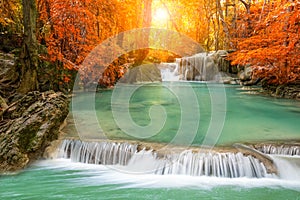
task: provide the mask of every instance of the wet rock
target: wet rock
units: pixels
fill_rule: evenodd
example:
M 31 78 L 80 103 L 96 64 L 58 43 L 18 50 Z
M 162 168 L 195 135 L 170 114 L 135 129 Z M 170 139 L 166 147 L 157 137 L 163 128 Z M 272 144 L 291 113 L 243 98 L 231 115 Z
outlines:
M 248 66 L 244 68 L 245 69 L 241 71 L 238 76 L 239 76 L 239 79 L 244 82 L 245 81 L 250 81 L 252 77 L 252 71 L 253 71 L 251 67 L 249 66 Z
M 60 126 L 68 114 L 68 107 L 69 103 L 68 99 L 64 94 L 51 91 L 43 93 L 37 92 L 31 92 L 9 106 L 3 113 L 3 119 L 0 124 L 0 172 L 14 171 L 22 169 L 28 165 L 31 162 L 41 157 L 45 149 L 50 143 L 52 141 L 58 138 L 59 130 L 58 132 Z
M 227 59 L 228 53 L 231 51 L 223 50 L 219 50 L 212 55 L 212 56 L 214 60 L 217 65 L 220 72 L 230 73 L 230 74 L 234 75 L 238 74 L 238 73 L 240 70 L 237 65 L 231 65 L 230 61 L 228 60 Z
M 261 86 L 263 86 L 263 93 L 276 97 L 283 98 L 300 100 L 300 81 L 292 83 L 283 85 L 269 85 L 265 83 Z
M 227 73 L 225 72 L 221 72 L 219 73 L 220 77 L 219 83 L 228 84 L 234 85 L 238 84 L 238 80 L 236 76 L 237 75 Z

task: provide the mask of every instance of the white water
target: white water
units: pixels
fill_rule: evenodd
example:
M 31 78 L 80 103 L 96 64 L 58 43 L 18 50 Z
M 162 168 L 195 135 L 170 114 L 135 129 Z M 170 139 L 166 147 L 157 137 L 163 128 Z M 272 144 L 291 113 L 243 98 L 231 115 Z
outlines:
M 137 152 L 137 145 L 134 145 L 126 143 L 99 142 L 83 142 L 79 140 L 64 140 L 60 148 L 58 155 L 59 158 L 70 158 L 74 162 L 80 162 L 90 164 L 116 165 L 126 165 L 133 154 Z
M 186 171 L 193 171 L 189 163 L 195 163 L 194 160 L 202 160 L 196 157 L 204 154 L 196 154 L 189 151 L 185 151 L 180 154 L 169 155 L 164 158 L 175 163 L 173 170 L 175 170 L 181 163 L 179 168 L 186 166 L 183 174 L 161 173 L 154 174 L 152 169 L 162 165 L 166 164 L 163 159 L 158 159 L 157 155 L 151 151 L 142 150 L 133 154 L 126 165 L 119 165 L 87 164 L 73 161 L 72 159 L 64 159 L 44 160 L 34 164 L 38 167 L 31 170 L 45 170 L 54 172 L 59 176 L 74 177 L 76 178 L 63 180 L 70 181 L 74 188 L 84 185 L 85 187 L 92 186 L 98 186 L 117 185 L 117 189 L 126 188 L 190 188 L 211 191 L 213 188 L 226 186 L 242 188 L 267 188 L 280 189 L 284 188 L 290 190 L 300 191 L 300 181 L 299 177 L 300 161 L 300 156 L 293 156 L 271 155 L 280 173 L 279 176 L 270 176 L 259 178 L 253 178 L 245 177 L 233 178 L 225 177 L 221 178 L 212 176 L 187 176 Z M 72 152 L 71 147 L 81 149 L 81 153 L 78 151 L 74 151 L 86 158 L 88 153 L 87 151 L 83 151 L 87 145 L 93 146 L 97 146 L 95 142 L 82 142 L 74 140 L 65 140 L 62 144 L 60 151 L 60 156 L 71 156 Z M 206 160 L 216 161 L 218 157 L 227 156 L 229 159 L 229 155 L 243 160 L 237 162 L 237 168 L 243 168 L 243 163 L 247 157 L 237 154 L 214 154 L 216 157 L 209 155 Z M 124 146 L 137 148 L 125 143 L 123 145 L 118 143 L 106 143 L 107 150 L 113 150 L 105 152 L 120 152 L 112 155 L 126 154 L 126 151 L 113 151 L 117 146 L 121 149 L 126 149 Z M 146 167 L 149 167 L 149 173 L 137 173 L 140 172 L 145 172 Z M 105 141 L 97 145 L 105 145 Z M 73 159 L 79 158 L 74 155 Z
M 185 150 L 179 154 L 166 154 L 163 158 L 159 158 L 156 153 L 151 150 L 142 150 L 138 151 L 138 145 L 134 145 L 127 143 L 99 142 L 86 142 L 78 140 L 64 140 L 61 145 L 58 156 L 59 158 L 70 159 L 72 162 L 99 165 L 106 165 L 113 169 L 127 173 L 134 174 L 146 174 L 169 175 L 180 175 L 212 177 L 235 178 L 247 177 L 248 178 L 279 178 L 283 180 L 287 180 L 300 181 L 300 156 L 274 155 L 270 155 L 278 171 L 278 176 L 267 174 L 265 166 L 257 159 L 251 156 L 245 156 L 241 153 L 196 153 L 189 150 Z
M 295 156 L 277 155 L 270 155 L 270 156 L 273 160 L 277 168 L 279 173 L 278 175 L 280 179 L 291 180 L 300 181 L 300 156 Z
M 64 158 L 69 158 L 74 162 L 79 162 L 92 164 L 111 165 L 117 165 L 116 169 L 131 173 L 151 173 L 161 175 L 178 175 L 201 176 L 223 177 L 234 178 L 242 177 L 255 178 L 270 177 L 271 175 L 267 174 L 265 166 L 258 160 L 250 156 L 245 156 L 241 153 L 195 153 L 189 150 L 184 151 L 179 154 L 168 154 L 163 158 L 158 158 L 156 154 L 150 150 L 149 151 L 143 150 L 137 152 L 138 146 L 126 143 L 100 142 L 87 142 L 76 140 L 64 140 L 60 149 L 59 157 Z
M 277 154 L 288 155 L 292 156 L 295 155 L 299 155 L 300 157 L 300 146 L 293 146 L 287 145 L 275 146 L 271 144 L 267 144 L 269 145 L 264 145 L 262 146 L 257 149 L 263 153 L 268 154 Z
M 217 81 L 221 78 L 219 78 L 218 69 L 217 65 L 214 62 L 212 56 L 213 54 L 204 53 L 200 53 L 189 57 L 177 58 L 175 63 L 162 63 L 157 67 L 161 70 L 162 80 L 165 81 L 177 81 L 181 80 L 190 81 L 194 80 L 197 81 Z
M 148 172 L 152 172 L 159 175 L 178 175 L 201 176 L 224 177 L 232 178 L 243 177 L 253 178 L 254 177 L 260 178 L 268 176 L 265 166 L 256 159 L 250 156 L 245 156 L 241 153 L 233 154 L 235 153 L 194 153 L 190 150 L 186 150 L 179 154 L 166 155 L 165 159 L 158 159 L 155 154 L 154 154 L 149 151 L 144 151 L 134 154 L 128 165 L 126 169 L 132 171 Z M 135 167 L 138 166 L 138 169 Z
M 81 178 L 78 177 L 72 184 L 76 187 L 76 185 L 94 186 L 116 184 L 120 184 L 122 188 L 177 188 L 186 187 L 198 189 L 210 190 L 213 188 L 221 186 L 237 186 L 241 188 L 256 188 L 260 187 L 279 188 L 283 188 L 292 189 L 298 191 L 300 190 L 300 181 L 294 181 L 271 178 L 264 178 L 256 179 L 244 177 L 240 178 L 227 178 L 209 177 L 203 176 L 199 177 L 193 176 L 171 175 L 161 176 L 153 174 L 140 174 L 124 173 L 113 169 L 109 166 L 78 163 L 74 163 L 69 159 L 56 159 L 52 160 L 44 160 L 34 164 L 42 169 L 65 171 L 73 170 L 72 175 L 78 174 Z
M 180 80 L 180 76 L 178 71 L 179 69 L 179 63 L 161 63 L 159 66 L 159 67 L 161 71 L 162 80 L 165 81 L 178 81 Z

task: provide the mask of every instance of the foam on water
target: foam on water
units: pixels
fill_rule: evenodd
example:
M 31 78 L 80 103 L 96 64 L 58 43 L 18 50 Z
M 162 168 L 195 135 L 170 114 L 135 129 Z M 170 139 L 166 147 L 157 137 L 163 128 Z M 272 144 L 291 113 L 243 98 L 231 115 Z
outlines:
M 66 176 L 70 174 L 79 176 L 76 178 L 71 180 L 73 184 L 78 185 L 95 186 L 112 184 L 117 185 L 122 188 L 176 188 L 180 187 L 193 188 L 197 188 L 207 190 L 217 187 L 226 186 L 235 186 L 245 188 L 257 188 L 261 187 L 266 188 L 281 188 L 292 189 L 296 191 L 300 191 L 300 180 L 285 180 L 273 178 L 264 178 L 256 179 L 243 177 L 234 179 L 229 178 L 207 177 L 203 176 L 199 177 L 182 175 L 166 175 L 164 176 L 152 174 L 135 174 L 123 173 L 110 166 L 76 163 L 71 162 L 69 159 L 57 159 L 53 160 L 47 160 L 36 163 L 34 170 L 43 170 L 68 171 L 68 173 L 62 173 Z
M 163 158 L 159 158 L 156 153 L 151 150 L 145 150 L 145 149 L 138 151 L 138 146 L 127 143 L 101 142 L 89 142 L 77 140 L 63 140 L 58 156 L 62 158 L 69 158 L 74 162 L 79 162 L 89 164 L 112 165 L 117 167 L 114 168 L 131 173 L 152 173 L 161 175 L 180 174 L 194 176 L 206 176 L 221 177 L 236 178 L 241 177 L 258 178 L 267 177 L 271 175 L 267 173 L 266 169 L 263 163 L 250 155 L 246 156 L 241 153 L 222 153 L 212 152 L 208 153 L 194 152 L 187 150 L 177 153 L 165 154 Z
M 281 179 L 290 180 L 296 180 L 300 181 L 300 173 L 299 168 L 300 170 L 300 156 L 296 156 L 278 155 L 270 155 L 270 157 L 274 160 L 275 164 L 276 165 L 279 172 L 279 176 Z

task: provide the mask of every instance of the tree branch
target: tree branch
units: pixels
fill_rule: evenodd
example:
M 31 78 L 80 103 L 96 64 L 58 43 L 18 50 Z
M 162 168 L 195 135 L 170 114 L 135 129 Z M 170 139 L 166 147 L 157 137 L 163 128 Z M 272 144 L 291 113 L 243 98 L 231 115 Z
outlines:
M 248 1 L 250 2 L 248 3 L 247 2 L 243 0 L 239 0 L 245 7 L 246 9 L 248 14 L 250 14 L 250 9 L 251 3 L 249 3 L 252 1 Z

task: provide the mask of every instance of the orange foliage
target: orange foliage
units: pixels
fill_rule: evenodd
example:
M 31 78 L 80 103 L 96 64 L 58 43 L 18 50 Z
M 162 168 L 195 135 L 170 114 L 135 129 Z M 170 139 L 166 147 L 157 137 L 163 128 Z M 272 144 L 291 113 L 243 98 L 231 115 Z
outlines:
M 40 20 L 44 21 L 43 32 L 43 38 L 46 42 L 48 59 L 53 62 L 62 63 L 69 69 L 72 68 L 69 63 L 73 63 L 73 66 L 80 64 L 84 59 L 86 54 L 92 49 L 95 42 L 92 32 L 92 26 L 93 16 L 89 10 L 87 6 L 88 0 L 82 1 L 56 0 L 40 0 L 41 2 L 45 2 L 45 4 L 41 4 L 40 11 Z
M 300 33 L 300 2 L 292 2 L 285 0 L 283 1 L 275 1 L 267 5 L 260 4 L 252 5 L 250 14 L 242 14 L 238 23 L 241 28 L 237 30 L 237 34 L 240 38 L 236 38 L 238 42 L 237 51 L 231 54 L 230 57 L 232 64 L 239 64 L 243 65 L 250 64 L 254 70 L 254 76 L 262 78 L 270 84 L 285 84 L 295 82 L 296 80 L 300 80 Z
M 115 83 L 118 78 L 123 73 L 123 63 L 104 63 L 96 57 L 115 50 L 113 49 L 103 49 L 99 55 L 93 55 L 89 56 L 91 51 L 98 45 L 110 37 L 124 31 L 142 27 L 145 16 L 143 12 L 147 1 L 143 0 L 82 0 L 78 1 L 68 0 L 37 0 L 39 15 L 39 30 L 38 37 L 41 43 L 47 47 L 47 50 L 42 57 L 54 64 L 55 74 L 61 81 L 67 81 L 64 77 L 69 71 L 80 69 L 83 84 L 96 83 L 102 78 L 99 82 L 104 85 L 110 85 Z M 221 29 L 220 21 L 217 13 L 222 9 L 217 9 L 215 1 L 198 0 L 186 1 L 180 0 L 178 1 L 152 1 L 152 12 L 159 8 L 167 9 L 168 15 L 168 21 L 164 22 L 166 28 L 186 34 L 200 43 L 205 44 L 207 49 L 211 49 L 218 48 L 225 45 L 224 34 Z M 95 61 L 87 65 L 82 63 L 88 56 Z M 120 38 L 116 45 L 120 48 L 123 42 L 127 38 Z M 212 37 L 219 37 L 214 43 Z M 165 58 L 159 54 L 160 60 Z M 150 57 L 157 58 L 156 54 Z
M 96 46 L 108 38 L 122 31 L 128 30 L 139 26 L 138 12 L 132 8 L 137 7 L 141 1 L 125 0 L 121 1 L 117 0 L 84 0 L 80 1 L 60 0 L 38 0 L 40 31 L 38 35 L 41 43 L 45 44 L 47 48 L 47 52 L 42 57 L 54 64 L 61 75 L 61 79 L 68 82 L 70 80 L 64 76 L 70 70 L 78 70 L 78 68 L 83 67 L 81 76 L 84 83 L 97 82 L 101 71 L 97 71 L 96 65 L 101 65 L 102 69 L 111 63 L 105 63 L 97 62 L 97 56 L 103 55 L 103 51 L 99 55 L 91 56 L 88 59 L 94 59 L 94 65 L 82 66 L 83 62 Z M 109 76 L 109 83 L 114 81 L 114 77 L 118 77 L 122 70 L 117 66 L 113 66 L 114 70 L 110 70 L 113 64 L 109 68 L 104 76 Z M 107 51 L 108 49 L 102 50 Z
M 115 85 L 120 78 L 124 75 L 127 70 L 128 69 L 124 66 L 121 66 L 114 62 L 110 65 L 106 69 L 103 74 L 103 78 L 99 80 L 99 85 L 104 87 L 111 86 Z

